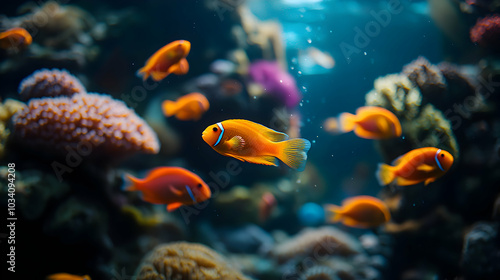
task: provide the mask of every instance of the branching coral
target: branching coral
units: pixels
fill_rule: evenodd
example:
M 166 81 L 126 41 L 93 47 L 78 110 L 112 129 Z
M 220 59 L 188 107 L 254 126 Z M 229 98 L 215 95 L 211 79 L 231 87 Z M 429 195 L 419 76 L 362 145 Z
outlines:
M 321 227 L 323 228 L 311 229 L 305 229 L 294 237 L 278 245 L 273 249 L 272 254 L 280 263 L 296 257 L 301 257 L 319 255 L 323 256 L 328 255 L 338 255 L 347 256 L 357 254 L 361 252 L 362 248 L 358 241 L 349 235 L 333 227 Z
M 79 93 L 69 97 L 31 99 L 27 108 L 14 116 L 13 121 L 16 129 L 15 135 L 32 146 L 38 146 L 63 152 L 67 147 L 78 149 L 83 143 L 86 148 L 91 144 L 92 156 L 108 155 L 121 155 L 133 153 L 139 151 L 147 153 L 157 153 L 159 149 L 159 143 L 156 135 L 146 122 L 138 116 L 121 101 L 115 100 L 106 95 Z
M 77 93 L 86 93 L 86 90 L 79 80 L 79 79 L 69 73 L 65 70 L 51 69 L 53 70 L 44 69 L 35 71 L 32 75 L 25 78 L 21 83 L 19 87 L 19 95 L 25 100 L 32 98 L 66 96 L 71 96 Z
M 228 263 L 225 258 L 206 246 L 200 244 L 183 242 L 178 242 L 158 246 L 148 255 L 144 258 L 137 270 L 135 279 L 140 280 L 175 280 L 179 279 L 202 280 L 220 279 L 221 280 L 245 280 L 249 279 Z

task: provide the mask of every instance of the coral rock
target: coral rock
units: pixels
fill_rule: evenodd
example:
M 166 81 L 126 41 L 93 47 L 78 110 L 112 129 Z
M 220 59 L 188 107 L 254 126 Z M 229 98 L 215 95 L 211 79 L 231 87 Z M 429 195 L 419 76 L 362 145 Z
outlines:
M 19 93 L 24 100 L 27 100 L 32 98 L 66 96 L 71 96 L 77 93 L 86 93 L 86 90 L 79 80 L 65 70 L 51 69 L 53 70 L 44 69 L 36 71 L 31 75 L 25 78 L 21 83 L 19 87 Z
M 362 247 L 358 241 L 344 232 L 334 227 L 327 227 L 329 226 L 315 229 L 305 229 L 296 236 L 278 245 L 273 249 L 272 254 L 281 262 L 283 262 L 296 257 L 314 256 L 315 254 L 320 256 L 331 255 L 338 255 L 347 256 L 357 254 L 362 251 Z
M 304 273 L 300 279 L 303 280 L 335 280 L 339 279 L 335 274 L 334 270 L 326 266 L 313 266 L 313 267 L 304 272 Z
M 146 122 L 136 115 L 134 111 L 126 106 L 124 102 L 113 99 L 107 95 L 79 93 L 70 97 L 43 98 L 30 100 L 28 107 L 14 116 L 15 134 L 31 146 L 40 147 L 62 151 L 69 148 L 91 150 L 93 156 L 105 156 L 130 154 L 139 151 L 147 153 L 157 153 L 159 149 L 159 143 L 156 135 Z
M 407 75 L 410 80 L 416 85 L 418 86 L 422 94 L 431 96 L 435 94 L 443 94 L 447 87 L 446 82 L 440 70 L 437 66 L 431 64 L 428 60 L 423 57 L 420 57 L 404 67 L 402 73 Z
M 485 48 L 497 51 L 500 44 L 500 15 L 493 15 L 478 20 L 474 27 L 470 31 L 470 35 L 472 42 L 476 43 Z
M 158 246 L 148 255 L 144 258 L 136 273 L 136 280 L 172 280 L 183 279 L 196 280 L 216 280 L 245 280 L 249 279 L 240 272 L 232 267 L 221 255 L 209 248 L 201 244 L 182 242 L 178 242 Z

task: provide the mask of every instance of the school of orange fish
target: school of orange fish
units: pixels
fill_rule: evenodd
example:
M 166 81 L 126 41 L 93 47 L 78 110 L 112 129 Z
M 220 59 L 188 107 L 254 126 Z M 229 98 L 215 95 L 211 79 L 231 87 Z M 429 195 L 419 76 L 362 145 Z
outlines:
M 246 162 L 265 165 L 278 166 L 280 162 L 298 171 L 304 171 L 307 159 L 307 153 L 312 144 L 307 140 L 299 138 L 289 139 L 288 135 L 274 130 L 248 120 L 238 119 L 230 119 L 208 126 L 201 134 L 202 139 L 213 149 L 220 154 Z M 142 180 L 126 173 L 125 177 L 129 184 L 126 191 L 140 191 L 144 201 L 155 204 L 165 204 L 168 211 L 173 211 L 184 205 L 193 205 L 210 199 L 211 193 L 209 186 L 197 175 L 181 167 L 159 167 L 152 170 Z M 394 160 L 392 164 L 379 164 L 376 176 L 381 186 L 389 185 L 406 186 L 422 183 L 428 185 L 443 175 L 451 168 L 454 159 L 450 153 L 435 147 L 423 147 L 408 152 Z M 378 107 L 359 107 L 355 114 L 343 113 L 337 118 L 328 118 L 324 124 L 325 130 L 336 133 L 346 133 L 352 131 L 359 137 L 367 139 L 387 139 L 402 136 L 401 124 L 396 116 L 388 110 Z M 327 223 L 341 223 L 349 227 L 366 228 L 374 228 L 390 221 L 391 217 L 387 206 L 379 199 L 369 196 L 356 196 L 344 200 L 341 206 L 326 204 L 324 208 Z M 146 62 L 145 66 L 138 70 L 137 75 L 144 80 L 150 78 L 156 81 L 161 81 L 171 74 L 182 75 L 188 73 L 189 65 L 186 58 L 192 46 L 187 40 L 177 40 L 166 45 L 153 54 Z M 203 94 L 194 92 L 181 97 L 175 101 L 167 100 L 162 103 L 162 109 L 165 117 L 174 117 L 183 121 L 198 121 L 211 105 Z M 30 34 L 23 28 L 14 28 L 0 33 L 0 47 L 5 49 L 28 46 L 32 41 Z M 48 276 L 48 280 L 90 280 L 89 275 L 81 276 L 59 273 Z M 268 210 L 275 205 L 276 201 L 272 194 L 266 192 L 262 197 L 262 208 Z M 262 213 L 263 220 L 266 213 Z

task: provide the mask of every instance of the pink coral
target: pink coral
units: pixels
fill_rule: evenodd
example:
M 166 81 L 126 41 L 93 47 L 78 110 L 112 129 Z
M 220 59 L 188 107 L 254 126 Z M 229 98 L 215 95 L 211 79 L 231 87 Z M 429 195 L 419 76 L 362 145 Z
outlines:
M 86 91 L 84 87 L 79 80 L 79 79 L 69 73 L 65 70 L 51 69 L 53 70 L 44 69 L 35 71 L 32 75 L 25 78 L 21 83 L 19 87 L 19 93 L 24 100 L 27 100 L 33 98 L 45 97 L 68 96 L 78 93 L 85 93 Z
M 147 153 L 157 153 L 159 149 L 159 143 L 156 135 L 143 119 L 138 116 L 121 101 L 115 100 L 108 95 L 79 93 L 69 97 L 31 99 L 27 107 L 13 117 L 16 135 L 31 145 L 61 151 L 68 147 L 75 148 L 84 143 L 93 144 L 92 156 L 124 155 L 139 151 Z
M 476 24 L 470 31 L 470 35 L 472 42 L 476 43 L 485 48 L 496 50 L 500 47 L 500 15 L 493 15 L 478 20 Z

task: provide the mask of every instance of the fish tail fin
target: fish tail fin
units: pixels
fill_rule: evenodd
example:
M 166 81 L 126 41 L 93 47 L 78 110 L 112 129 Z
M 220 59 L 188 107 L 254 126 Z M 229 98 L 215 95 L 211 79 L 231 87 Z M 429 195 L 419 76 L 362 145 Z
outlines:
M 142 180 L 135 177 L 129 174 L 125 173 L 123 176 L 123 179 L 124 183 L 122 187 L 123 190 L 128 191 L 136 191 L 140 190 L 139 187 L 140 183 L 141 185 Z
M 149 76 L 149 74 L 146 70 L 145 67 L 143 67 L 139 69 L 136 73 L 137 76 L 143 79 L 144 82 Z
M 342 218 L 341 207 L 340 207 L 336 205 L 329 204 L 325 204 L 324 207 L 325 214 L 325 218 L 326 222 L 332 223 L 336 223 L 343 219 Z
M 176 102 L 175 101 L 165 100 L 162 104 L 162 110 L 165 116 L 169 117 L 175 114 L 177 110 Z
M 311 147 L 311 143 L 305 139 L 297 138 L 289 140 L 286 141 L 278 142 L 281 146 L 278 158 L 290 167 L 299 171 L 304 171 L 307 159 L 307 153 Z
M 378 165 L 378 168 L 376 172 L 376 176 L 378 181 L 381 186 L 384 186 L 389 184 L 394 180 L 396 176 L 394 172 L 393 167 L 389 165 L 382 163 Z
M 348 132 L 353 131 L 356 123 L 356 116 L 350 113 L 343 113 L 339 115 L 338 120 L 339 124 L 338 126 L 340 131 L 343 132 Z

